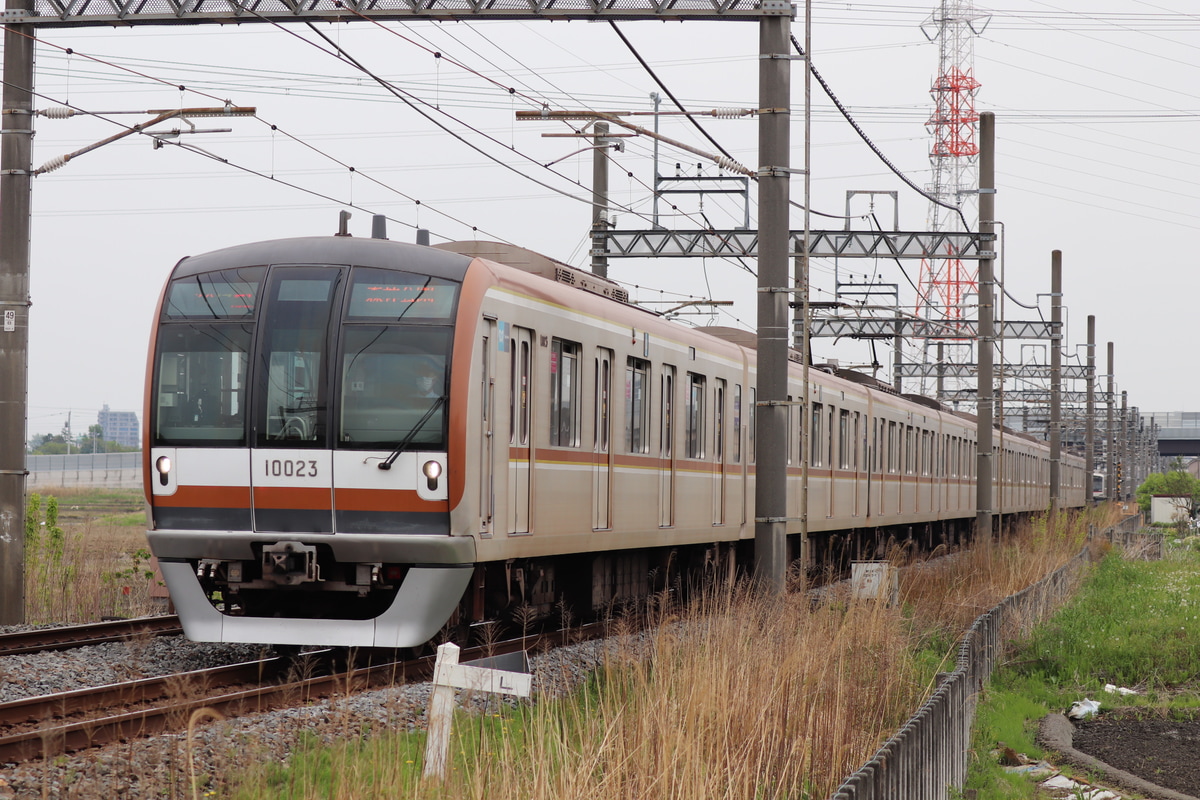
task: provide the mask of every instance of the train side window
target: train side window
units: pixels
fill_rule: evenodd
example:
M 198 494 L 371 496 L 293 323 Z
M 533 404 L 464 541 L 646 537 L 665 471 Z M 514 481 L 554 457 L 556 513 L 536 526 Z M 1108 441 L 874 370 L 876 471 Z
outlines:
M 579 435 L 580 422 L 579 383 L 581 345 L 554 337 L 551 346 L 550 380 L 551 388 L 550 433 L 550 445 L 555 446 L 578 447 L 580 442 Z
M 811 444 L 810 462 L 812 466 L 817 467 L 823 465 L 822 454 L 822 448 L 823 406 L 819 403 L 814 403 L 812 407 L 812 423 L 810 432 Z
M 742 458 L 742 388 L 741 384 L 735 384 L 733 398 L 733 427 L 734 431 L 733 448 L 733 459 L 734 463 L 740 463 Z
M 686 430 L 686 458 L 704 458 L 704 435 L 705 411 L 704 406 L 706 377 L 688 372 L 688 390 L 686 398 L 685 420 Z
M 625 450 L 631 453 L 645 453 L 649 452 L 650 374 L 650 365 L 648 361 L 631 357 L 627 359 L 626 372 L 625 399 Z

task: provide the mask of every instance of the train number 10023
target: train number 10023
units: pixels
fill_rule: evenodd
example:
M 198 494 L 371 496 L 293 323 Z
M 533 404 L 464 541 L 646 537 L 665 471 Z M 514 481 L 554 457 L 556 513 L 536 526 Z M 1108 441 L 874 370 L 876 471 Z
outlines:
M 267 459 L 263 462 L 266 477 L 318 477 L 318 462 L 314 460 Z

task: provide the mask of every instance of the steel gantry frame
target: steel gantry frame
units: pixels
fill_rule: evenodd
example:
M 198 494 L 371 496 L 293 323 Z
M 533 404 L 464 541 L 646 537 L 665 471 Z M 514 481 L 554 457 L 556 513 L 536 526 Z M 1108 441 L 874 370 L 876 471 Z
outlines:
M 792 16 L 792 5 L 776 0 L 302 0 L 89 0 L 34 0 L 26 5 L 10 3 L 2 15 L 3 22 L 52 27 L 113 26 L 188 24 L 236 24 L 253 22 L 344 21 L 355 19 L 468 21 L 474 19 L 503 20 L 545 19 L 574 20 L 710 20 L 757 21 L 767 17 Z

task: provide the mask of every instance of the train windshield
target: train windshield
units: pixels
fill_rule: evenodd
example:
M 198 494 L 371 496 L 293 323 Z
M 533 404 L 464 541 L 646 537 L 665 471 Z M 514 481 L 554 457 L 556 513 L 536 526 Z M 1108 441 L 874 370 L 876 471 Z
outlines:
M 445 450 L 448 373 L 459 284 L 450 280 L 394 270 L 324 266 L 271 266 L 225 270 L 175 279 L 167 288 L 156 356 L 155 445 L 252 446 L 272 448 L 332 448 L 392 449 L 404 441 L 411 450 Z
M 274 267 L 268 279 L 257 368 L 257 444 L 261 447 L 329 447 L 326 440 L 327 376 L 330 341 L 335 332 L 331 323 L 336 307 L 335 298 L 342 271 L 332 267 Z
M 408 439 L 412 449 L 444 449 L 444 424 L 445 404 L 437 401 L 447 393 L 446 363 L 451 341 L 451 329 L 438 326 L 372 326 L 348 326 L 345 332 L 341 369 L 342 390 L 340 440 L 342 447 L 376 449 L 391 448 Z
M 190 323 L 166 326 L 159 332 L 155 393 L 157 408 L 155 420 L 155 444 L 169 446 L 195 444 L 241 446 L 245 444 L 245 387 L 253 327 L 244 323 L 221 324 Z

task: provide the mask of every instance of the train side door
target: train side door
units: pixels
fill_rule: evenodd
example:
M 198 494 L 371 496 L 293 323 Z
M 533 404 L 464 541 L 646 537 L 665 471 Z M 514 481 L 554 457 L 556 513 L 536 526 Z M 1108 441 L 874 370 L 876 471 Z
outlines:
M 531 442 L 532 388 L 532 351 L 533 333 L 528 329 L 513 326 L 509 343 L 511 377 L 509 397 L 509 411 L 510 417 L 509 436 L 507 507 L 507 533 L 520 534 L 530 532 L 530 500 L 533 463 Z
M 598 347 L 595 360 L 594 439 L 593 490 L 593 528 L 598 530 L 611 528 L 612 480 L 611 423 L 612 351 Z
M 674 523 L 675 465 L 673 446 L 674 428 L 675 384 L 675 367 L 664 364 L 661 378 L 662 388 L 660 399 L 659 497 L 660 527 L 671 527 Z
M 495 496 L 494 477 L 494 407 L 495 385 L 494 370 L 496 334 L 496 320 L 485 320 L 485 334 L 482 339 L 480 374 L 481 378 L 480 389 L 480 464 L 479 531 L 481 536 L 489 537 L 493 534 Z

